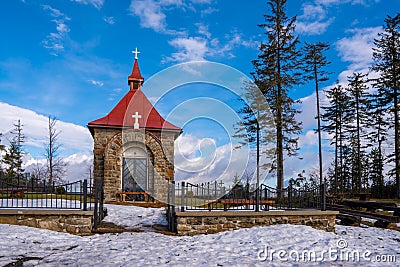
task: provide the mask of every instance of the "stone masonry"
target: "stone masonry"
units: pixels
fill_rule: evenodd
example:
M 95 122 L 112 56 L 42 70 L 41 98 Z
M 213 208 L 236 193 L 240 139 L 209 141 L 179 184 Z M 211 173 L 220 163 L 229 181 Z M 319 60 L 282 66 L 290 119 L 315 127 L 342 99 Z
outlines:
M 25 210 L 0 210 L 0 224 L 5 224 L 20 225 L 51 230 L 61 232 L 67 232 L 71 234 L 82 235 L 90 235 L 92 230 L 93 216 L 93 211 L 84 211 L 66 210 L 62 211 L 58 210 L 35 210 L 27 209 Z
M 122 177 L 122 172 L 123 152 L 132 145 L 138 144 L 145 145 L 149 160 L 151 163 L 150 168 L 154 168 L 154 192 L 150 192 L 155 199 L 160 200 L 166 200 L 167 194 L 167 182 L 174 180 L 174 168 L 173 164 L 174 156 L 174 141 L 176 134 L 165 131 L 161 133 L 156 131 L 142 130 L 127 130 L 104 128 L 94 128 L 94 178 L 104 180 L 104 185 L 105 201 L 112 201 L 117 200 L 117 192 L 121 191 Z
M 324 230 L 330 232 L 334 232 L 335 228 L 335 219 L 338 212 L 334 211 L 294 211 L 252 212 L 176 212 L 177 222 L 177 227 L 178 235 L 186 235 L 209 234 L 225 231 L 256 226 L 265 226 L 277 224 L 284 224 L 307 225 L 317 229 Z

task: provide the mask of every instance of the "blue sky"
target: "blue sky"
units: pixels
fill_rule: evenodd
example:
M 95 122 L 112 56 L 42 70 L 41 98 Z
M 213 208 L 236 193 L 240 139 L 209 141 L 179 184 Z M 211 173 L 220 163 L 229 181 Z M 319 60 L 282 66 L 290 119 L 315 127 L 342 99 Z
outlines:
M 194 60 L 208 60 L 228 65 L 247 75 L 253 70 L 251 61 L 257 57 L 259 43 L 265 39 L 263 32 L 256 24 L 263 23 L 263 14 L 269 11 L 265 1 L 213 0 L 61 0 L 3 0 L 0 12 L 0 31 L 2 35 L 0 45 L 0 102 L 32 111 L 42 115 L 54 115 L 62 121 L 84 126 L 89 122 L 105 115 L 128 90 L 127 79 L 132 67 L 133 57 L 131 53 L 137 46 L 140 51 L 139 62 L 142 75 L 147 79 L 159 72 L 178 63 Z M 325 86 L 332 84 L 337 80 L 342 81 L 354 71 L 366 71 L 371 60 L 371 49 L 373 39 L 379 31 L 387 14 L 394 16 L 400 9 L 400 0 L 318 0 L 296 1 L 290 0 L 287 6 L 287 16 L 298 15 L 297 32 L 303 42 L 325 41 L 332 45 L 327 57 L 332 63 L 327 69 L 333 73 Z M 312 112 L 312 94 L 314 89 L 310 84 L 294 89 L 291 95 L 305 100 L 304 108 L 307 115 L 298 118 L 304 122 L 305 129 L 301 142 L 305 152 L 314 154 L 313 135 L 308 133 L 315 127 Z M 0 131 L 8 130 L 5 125 L 1 125 Z M 208 89 L 209 97 L 214 93 Z M 183 98 L 190 95 L 185 91 Z

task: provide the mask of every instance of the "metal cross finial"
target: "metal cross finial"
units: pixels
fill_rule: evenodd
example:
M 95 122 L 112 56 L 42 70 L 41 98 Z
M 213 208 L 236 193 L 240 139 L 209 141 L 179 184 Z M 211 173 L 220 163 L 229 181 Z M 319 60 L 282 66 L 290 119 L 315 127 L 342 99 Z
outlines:
M 136 47 L 135 51 L 132 51 L 132 54 L 135 54 L 135 57 L 133 58 L 138 59 L 138 54 L 140 53 Z

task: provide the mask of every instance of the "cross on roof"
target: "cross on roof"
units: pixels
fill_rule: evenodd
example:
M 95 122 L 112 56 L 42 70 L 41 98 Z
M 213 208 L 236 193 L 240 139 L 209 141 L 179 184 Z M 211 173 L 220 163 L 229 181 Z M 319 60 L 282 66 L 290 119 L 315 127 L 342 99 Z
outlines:
M 139 129 L 139 119 L 142 118 L 141 114 L 140 116 L 138 112 L 135 112 L 134 116 L 133 114 L 132 117 L 135 121 L 134 124 L 134 129 Z
M 140 53 L 137 48 L 133 51 L 132 50 L 132 54 L 135 54 L 135 57 L 133 58 L 138 59 L 138 54 Z

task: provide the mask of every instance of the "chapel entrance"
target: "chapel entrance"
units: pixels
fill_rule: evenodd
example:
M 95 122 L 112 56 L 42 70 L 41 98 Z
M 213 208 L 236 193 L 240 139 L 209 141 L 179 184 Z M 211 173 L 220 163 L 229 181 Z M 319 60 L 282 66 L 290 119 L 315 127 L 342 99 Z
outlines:
M 147 158 L 124 158 L 123 163 L 122 188 L 124 192 L 141 192 L 148 191 L 148 167 Z

